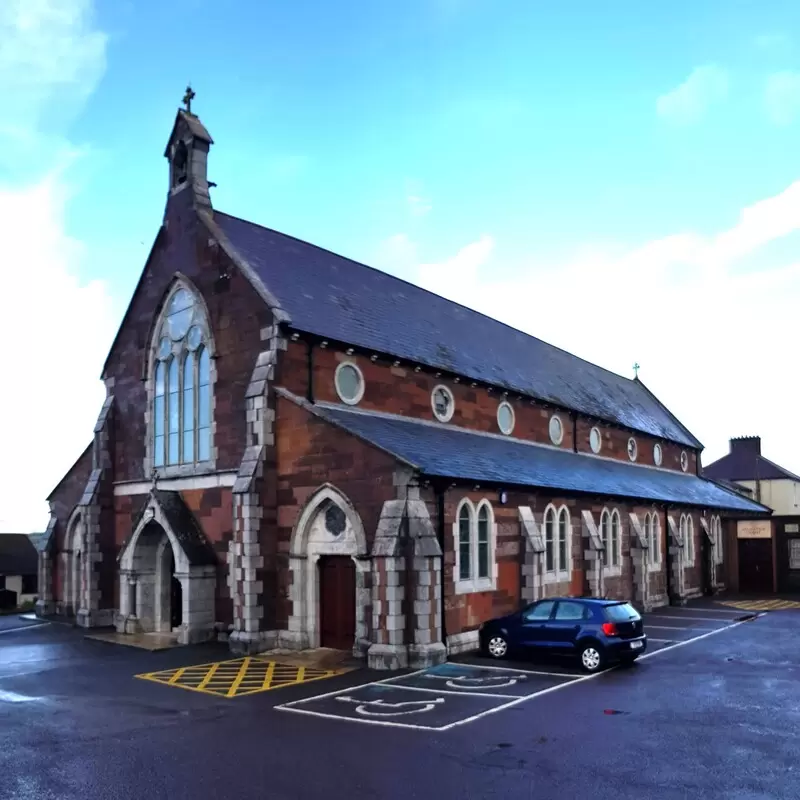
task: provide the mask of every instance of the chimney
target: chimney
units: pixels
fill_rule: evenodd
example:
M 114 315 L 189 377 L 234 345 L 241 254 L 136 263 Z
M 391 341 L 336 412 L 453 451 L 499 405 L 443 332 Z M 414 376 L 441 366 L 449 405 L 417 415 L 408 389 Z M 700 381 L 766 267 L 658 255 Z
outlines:
M 730 439 L 730 452 L 746 452 L 753 453 L 757 455 L 761 455 L 761 440 L 760 436 L 748 436 L 744 437 L 739 437 Z

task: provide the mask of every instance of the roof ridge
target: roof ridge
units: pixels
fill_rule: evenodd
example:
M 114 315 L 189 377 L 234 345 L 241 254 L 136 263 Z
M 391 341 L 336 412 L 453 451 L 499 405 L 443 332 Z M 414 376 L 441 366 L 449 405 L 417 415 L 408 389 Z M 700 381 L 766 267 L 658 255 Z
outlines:
M 225 216 L 231 219 L 269 231 L 285 238 L 345 260 L 351 263 L 378 273 L 398 282 L 412 287 L 416 290 L 421 291 L 459 307 L 471 313 L 482 317 L 496 324 L 504 326 L 510 330 L 560 351 L 597 369 L 632 384 L 634 380 L 610 369 L 571 352 L 561 347 L 478 310 L 446 297 L 409 280 L 395 275 L 391 273 L 298 237 L 238 216 L 214 209 L 214 214 Z
M 761 459 L 769 464 L 773 467 L 787 475 L 791 479 L 795 480 L 800 481 L 800 476 L 795 474 L 759 453 L 760 454 L 756 454 L 757 459 Z

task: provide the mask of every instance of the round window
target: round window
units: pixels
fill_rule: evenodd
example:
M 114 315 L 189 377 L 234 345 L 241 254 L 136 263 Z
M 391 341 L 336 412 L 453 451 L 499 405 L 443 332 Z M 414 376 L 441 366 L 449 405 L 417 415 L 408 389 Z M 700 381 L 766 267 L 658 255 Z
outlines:
M 348 362 L 338 365 L 335 376 L 335 384 L 336 390 L 339 396 L 344 403 L 351 405 L 357 404 L 362 398 L 364 391 L 364 380 L 361 372 L 355 364 Z
M 515 417 L 513 407 L 507 402 L 503 402 L 498 406 L 497 415 L 497 419 L 499 427 L 502 433 L 509 435 L 513 430 L 515 422 Z
M 685 472 L 688 470 L 688 466 L 689 460 L 686 451 L 682 451 L 680 458 L 681 469 Z
M 558 415 L 553 415 L 550 420 L 549 425 L 549 433 L 552 443 L 559 446 L 563 440 L 564 431 L 562 421 Z
M 590 432 L 589 439 L 590 446 L 592 451 L 596 454 L 600 452 L 602 445 L 602 435 L 599 428 L 593 427 Z
M 662 463 L 663 454 L 661 445 L 657 443 L 654 445 L 653 452 L 654 462 L 656 466 L 660 466 Z
M 638 449 L 636 441 L 632 436 L 628 441 L 627 448 L 628 457 L 632 461 L 636 461 L 638 453 Z
M 447 422 L 452 418 L 454 411 L 454 398 L 451 390 L 442 384 L 434 388 L 431 397 L 432 409 L 435 416 L 440 422 Z

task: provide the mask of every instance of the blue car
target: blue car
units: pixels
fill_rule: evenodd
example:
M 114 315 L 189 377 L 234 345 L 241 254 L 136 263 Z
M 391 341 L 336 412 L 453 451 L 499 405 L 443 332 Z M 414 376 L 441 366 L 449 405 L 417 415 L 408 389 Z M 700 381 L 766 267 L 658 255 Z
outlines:
M 629 603 L 604 599 L 565 597 L 542 600 L 527 606 L 518 612 L 486 622 L 479 629 L 480 646 L 483 654 L 496 659 L 504 658 L 513 653 L 534 653 L 574 657 L 578 659 L 583 670 L 589 673 L 598 672 L 612 662 L 632 662 L 646 651 L 647 641 L 641 616 Z

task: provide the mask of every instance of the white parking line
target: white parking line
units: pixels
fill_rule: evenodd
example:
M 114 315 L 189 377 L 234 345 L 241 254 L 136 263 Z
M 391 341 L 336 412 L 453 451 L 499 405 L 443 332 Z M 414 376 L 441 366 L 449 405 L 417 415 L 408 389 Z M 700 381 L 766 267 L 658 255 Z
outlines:
M 464 697 L 482 697 L 506 699 L 513 699 L 528 696 L 526 695 L 519 695 L 503 694 L 473 691 L 472 689 L 461 691 L 442 690 L 437 688 L 426 689 L 426 688 L 397 684 L 389 683 L 385 685 L 395 686 L 399 689 L 436 694 L 454 695 Z
M 469 664 L 463 664 L 465 666 L 474 668 L 518 672 L 526 674 L 541 675 L 569 679 L 573 679 L 580 676 L 570 674 L 531 670 L 526 670 L 501 666 L 479 664 L 481 665 Z M 458 664 L 461 662 L 448 662 L 451 663 Z
M 3 630 L 0 630 L 0 635 L 14 633 L 25 630 L 36 628 L 45 627 L 51 623 L 46 622 L 42 623 L 22 626 L 21 627 Z
M 683 613 L 709 613 L 718 614 L 741 615 L 742 610 L 711 608 L 691 608 L 680 606 L 670 606 L 668 611 L 679 611 Z
M 652 651 L 641 656 L 639 660 L 642 660 L 651 656 L 662 653 L 687 644 L 692 643 L 738 626 L 745 623 L 745 621 L 738 621 L 724 627 L 709 631 L 700 635 L 686 640 L 678 641 L 665 647 Z
M 675 641 L 675 639 L 662 639 L 651 637 L 648 636 L 648 642 L 666 643 L 670 643 Z
M 658 613 L 652 613 L 650 618 L 678 620 L 689 620 L 693 621 L 697 620 L 702 621 L 713 621 L 722 624 L 727 624 L 729 620 L 712 617 L 689 617 L 678 615 L 670 615 Z
M 706 627 L 680 626 L 666 626 L 647 624 L 646 626 L 646 630 L 655 629 L 659 629 L 685 631 L 706 631 L 711 629 Z M 725 629 L 724 627 L 717 630 Z

